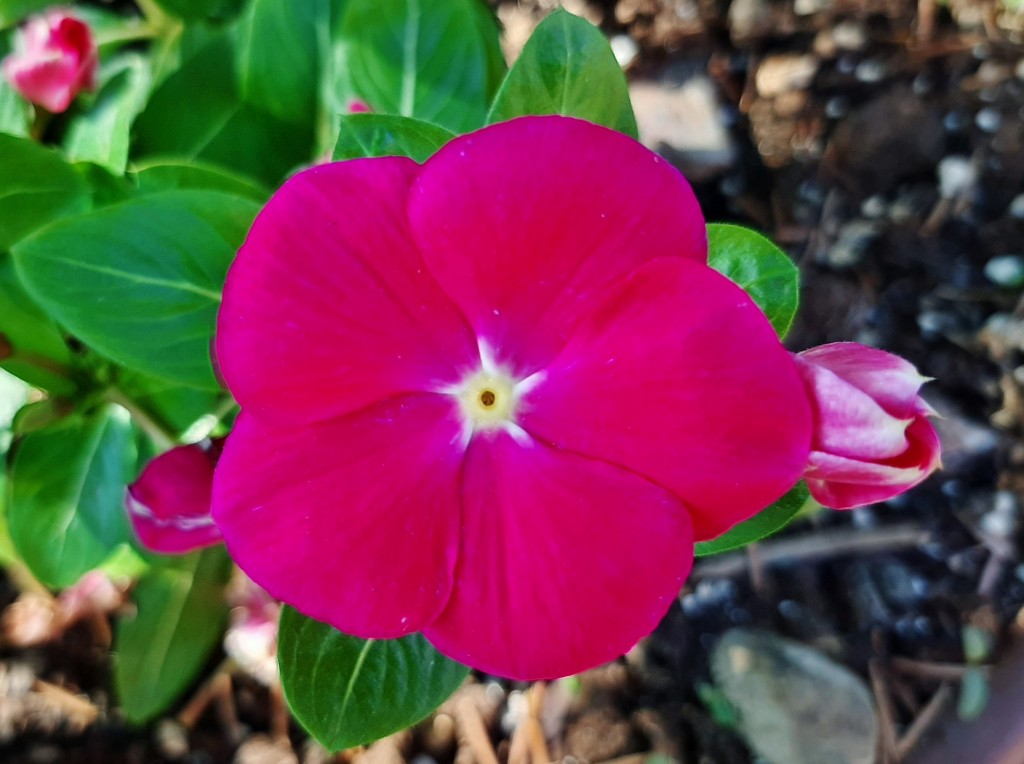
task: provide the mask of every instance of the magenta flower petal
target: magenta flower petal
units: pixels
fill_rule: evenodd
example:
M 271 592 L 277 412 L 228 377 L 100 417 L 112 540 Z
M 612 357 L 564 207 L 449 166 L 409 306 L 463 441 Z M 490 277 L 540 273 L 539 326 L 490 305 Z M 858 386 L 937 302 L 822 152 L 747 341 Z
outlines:
M 590 315 L 523 401 L 521 423 L 528 432 L 553 445 L 621 465 L 677 493 L 690 510 L 697 540 L 712 538 L 767 506 L 796 484 L 807 463 L 811 430 L 809 405 L 793 360 L 782 347 L 765 316 L 741 289 L 713 270 L 679 258 L 663 258 L 643 266 L 625 281 Z
M 463 488 L 464 514 L 459 564 L 451 600 L 438 619 L 423 634 L 444 653 L 483 671 L 517 679 L 553 678 L 575 673 L 618 657 L 654 628 L 676 597 L 693 561 L 693 536 L 684 506 L 670 493 L 621 468 L 552 449 L 530 439 L 514 440 L 507 432 L 474 439 L 467 452 Z
M 407 159 L 396 157 L 320 165 L 289 179 L 258 216 L 228 276 L 217 328 L 216 357 L 225 381 L 245 412 L 284 423 L 323 421 L 397 394 L 435 389 L 454 383 L 478 356 L 477 343 L 463 317 L 433 281 L 410 238 L 405 212 L 408 189 L 420 166 Z
M 211 497 L 214 469 L 221 448 L 218 442 L 209 449 L 197 444 L 176 447 L 157 456 L 148 463 L 138 478 L 128 489 L 125 499 L 126 507 L 136 535 L 145 547 L 163 554 L 180 554 L 221 542 L 221 535 L 211 516 Z
M 586 304 L 645 260 L 669 255 L 707 261 L 706 224 L 691 189 L 679 172 L 638 143 L 618 133 L 582 121 L 558 117 L 526 117 L 454 139 L 428 161 L 412 189 L 409 210 L 412 229 L 432 273 L 469 318 L 478 336 L 501 363 L 517 374 L 530 373 L 549 361 L 566 341 Z
M 905 492 L 925 479 L 941 465 L 941 449 L 938 437 L 931 423 L 922 416 L 914 421 L 906 430 L 908 445 L 905 451 L 896 457 L 879 461 L 861 461 L 812 450 L 806 475 L 808 486 L 815 500 L 825 506 L 836 509 L 847 509 L 890 499 Z
M 15 37 L 15 51 L 3 60 L 2 73 L 15 90 L 28 100 L 54 113 L 64 112 L 81 90 L 94 89 L 98 58 L 97 48 L 89 26 L 62 10 L 55 10 L 29 19 Z
M 392 638 L 417 631 L 434 618 L 449 598 L 458 544 L 459 512 L 458 476 L 464 450 L 460 422 L 455 418 L 452 400 L 444 396 L 425 394 L 399 397 L 332 421 L 296 428 L 277 428 L 243 412 L 225 448 L 214 483 L 214 518 L 222 530 L 229 552 L 242 569 L 271 595 L 347 633 L 366 638 Z
M 897 355 L 878 349 L 851 342 L 838 342 L 815 347 L 798 354 L 799 357 L 827 369 L 867 394 L 889 414 L 900 419 L 906 419 L 920 414 L 930 415 L 934 413 L 918 395 L 921 386 L 930 379 L 921 375 L 913 364 Z

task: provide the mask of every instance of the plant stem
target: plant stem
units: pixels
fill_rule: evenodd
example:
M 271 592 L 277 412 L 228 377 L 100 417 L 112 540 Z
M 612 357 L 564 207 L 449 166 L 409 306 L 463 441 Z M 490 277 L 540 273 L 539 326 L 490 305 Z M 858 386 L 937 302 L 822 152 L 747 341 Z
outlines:
M 109 387 L 105 395 L 105 399 L 122 407 L 127 410 L 135 422 L 151 439 L 160 451 L 165 451 L 174 447 L 177 443 L 176 438 L 161 425 L 147 412 L 121 390 L 116 387 Z

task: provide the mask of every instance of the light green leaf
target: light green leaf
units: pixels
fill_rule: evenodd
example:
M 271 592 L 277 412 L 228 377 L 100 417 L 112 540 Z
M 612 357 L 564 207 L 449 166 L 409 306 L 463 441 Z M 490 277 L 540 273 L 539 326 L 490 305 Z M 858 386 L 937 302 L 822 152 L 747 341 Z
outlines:
M 435 125 L 406 117 L 363 113 L 341 117 L 338 138 L 332 158 L 339 160 L 365 157 L 404 156 L 422 163 L 455 135 L 451 132 Z
M 95 162 L 117 174 L 124 173 L 129 153 L 129 135 L 132 122 L 143 107 L 150 87 L 150 74 L 147 60 L 138 54 L 126 54 L 105 63 L 101 75 L 101 86 L 83 113 L 75 117 L 68 127 L 64 142 L 65 152 L 71 160 Z
M 729 224 L 708 224 L 709 247 L 708 264 L 744 289 L 765 314 L 781 339 L 788 332 L 796 313 L 799 300 L 799 271 L 788 255 L 767 238 L 749 229 Z
M 416 118 L 441 125 L 457 132 L 466 132 L 482 126 L 490 99 L 504 70 L 497 28 L 492 16 L 480 0 L 350 0 L 334 39 L 340 45 L 343 62 L 339 68 L 347 74 L 348 95 L 354 95 L 369 103 L 375 111 Z
M 557 114 L 580 118 L 615 129 L 636 138 L 637 128 L 624 75 L 603 33 L 588 22 L 563 10 L 556 10 L 541 22 L 524 47 L 501 87 L 487 117 L 488 124 L 526 115 L 546 115 Z
M 318 740 L 331 751 L 368 743 L 411 725 L 428 715 L 458 687 L 468 674 L 468 668 L 441 655 L 419 634 L 393 640 L 363 640 L 343 634 L 286 606 L 282 612 L 279 634 L 278 655 L 282 684 L 289 705 L 297 720 Z
M 145 196 L 57 223 L 16 246 L 13 252 L 19 277 L 35 300 L 69 330 L 104 355 L 131 368 L 182 384 L 218 389 L 210 362 L 209 351 L 226 270 L 259 208 L 253 201 L 213 191 L 168 191 Z
M 175 189 L 188 189 L 221 191 L 252 199 L 262 204 L 270 197 L 269 190 L 241 175 L 236 174 L 218 167 L 200 162 L 181 163 L 161 162 L 136 166 L 134 176 L 140 193 L 146 194 Z
M 0 252 L 8 250 L 14 243 L 52 220 L 87 209 L 89 205 L 89 188 L 79 174 L 56 153 L 32 141 L 0 133 Z
M 141 578 L 132 595 L 138 613 L 133 617 L 122 617 L 116 625 L 114 651 L 115 655 L 114 686 L 129 722 L 140 724 L 166 711 L 193 682 L 223 635 L 228 613 L 224 592 L 231 570 L 231 560 L 221 546 L 179 557 L 164 558 Z
M 41 11 L 53 5 L 53 0 L 0 0 L 0 29 L 15 25 L 30 15 Z
M 785 527 L 804 507 L 810 499 L 810 493 L 802 480 L 777 501 L 751 518 L 735 526 L 717 538 L 696 544 L 695 555 L 700 556 L 707 556 L 737 549 L 773 534 Z
M 9 529 L 16 550 L 35 576 L 46 585 L 57 588 L 70 586 L 83 575 L 103 562 L 128 537 L 123 502 L 124 491 L 134 466 L 134 450 L 129 417 L 122 409 L 110 406 L 84 418 L 80 418 L 25 436 L 18 445 L 11 468 L 10 483 Z

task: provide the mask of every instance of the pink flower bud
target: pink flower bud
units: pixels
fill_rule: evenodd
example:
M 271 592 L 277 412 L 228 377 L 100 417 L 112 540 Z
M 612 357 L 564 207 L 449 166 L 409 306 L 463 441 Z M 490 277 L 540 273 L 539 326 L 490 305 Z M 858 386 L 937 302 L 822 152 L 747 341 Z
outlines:
M 29 101 L 53 113 L 63 113 L 81 90 L 94 90 L 98 58 L 97 48 L 90 27 L 61 9 L 31 17 L 15 38 L 15 49 L 2 63 L 3 75 L 16 91 Z
M 365 102 L 357 98 L 352 98 L 347 105 L 347 111 L 350 114 L 365 113 L 372 113 L 373 109 Z
M 208 448 L 195 444 L 173 448 L 149 462 L 136 482 L 129 487 L 126 497 L 126 506 L 135 531 L 142 544 L 153 551 L 165 554 L 180 554 L 220 542 L 221 535 L 211 516 L 211 497 L 214 467 L 220 455 L 221 441 L 217 440 Z
M 266 685 L 274 684 L 278 680 L 277 661 L 277 635 L 281 604 L 239 570 L 226 591 L 228 603 L 231 607 L 231 620 L 224 639 L 224 647 L 226 654 L 247 673 L 258 681 Z
M 940 443 L 927 417 L 935 412 L 917 393 L 927 378 L 920 375 L 912 364 L 893 354 L 846 341 L 822 346 L 797 354 L 795 358 L 811 400 L 814 419 L 811 454 L 805 477 L 812 496 L 822 505 L 837 509 L 846 509 L 890 499 L 918 484 L 940 466 Z

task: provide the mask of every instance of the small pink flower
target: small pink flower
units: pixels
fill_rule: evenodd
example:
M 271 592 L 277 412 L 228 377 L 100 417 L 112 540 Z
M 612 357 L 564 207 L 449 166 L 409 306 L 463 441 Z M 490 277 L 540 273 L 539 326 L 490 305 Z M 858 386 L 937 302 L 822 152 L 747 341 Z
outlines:
M 277 633 L 281 605 L 265 591 L 236 569 L 236 574 L 233 578 L 226 594 L 231 611 L 230 624 L 225 634 L 224 647 L 226 654 L 251 676 L 267 686 L 273 684 L 278 680 L 277 661 Z
M 2 63 L 3 75 L 17 92 L 29 101 L 53 113 L 63 113 L 81 90 L 94 90 L 98 58 L 97 48 L 90 27 L 64 10 L 53 10 L 44 14 L 31 17 L 15 38 L 15 49 Z
M 357 98 L 353 98 L 348 102 L 347 109 L 348 114 L 367 113 L 371 113 L 373 110 L 367 103 Z
M 927 378 L 920 375 L 912 364 L 894 354 L 853 343 L 845 342 L 825 345 L 802 352 L 796 358 L 812 402 L 814 413 L 814 434 L 806 480 L 812 495 L 822 505 L 837 509 L 845 509 L 891 499 L 921 482 L 940 466 L 940 443 L 927 417 L 935 412 L 917 393 Z
M 220 454 L 222 441 L 218 439 L 206 447 L 196 444 L 176 447 L 158 456 L 148 463 L 138 479 L 127 489 L 126 506 L 136 534 L 145 547 L 164 554 L 180 554 L 221 542 L 221 535 L 211 516 L 211 497 L 214 467 Z
M 224 378 L 243 409 L 216 471 L 212 512 L 239 567 L 276 598 L 347 633 L 366 638 L 390 638 L 421 631 L 443 654 L 487 672 L 523 680 L 573 674 L 621 655 L 654 628 L 674 600 L 692 564 L 694 541 L 714 537 L 776 500 L 800 478 L 809 456 L 810 410 L 794 361 L 780 344 L 766 318 L 742 290 L 706 265 L 707 233 L 697 202 L 685 179 L 659 157 L 620 133 L 564 117 L 527 117 L 454 139 L 423 165 L 398 157 L 353 160 L 314 167 L 291 178 L 261 212 L 229 273 L 218 321 L 217 356 Z

